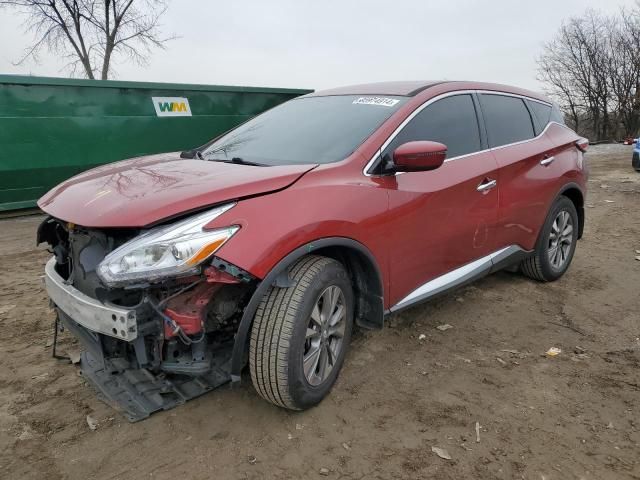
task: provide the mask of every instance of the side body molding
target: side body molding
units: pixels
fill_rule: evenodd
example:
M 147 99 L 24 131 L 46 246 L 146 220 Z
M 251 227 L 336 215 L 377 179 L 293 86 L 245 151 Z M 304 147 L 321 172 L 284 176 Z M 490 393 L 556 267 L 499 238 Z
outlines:
M 515 245 L 512 245 L 501 249 L 484 257 L 480 258 L 438 277 L 433 279 L 417 288 L 395 305 L 390 308 L 388 313 L 394 313 L 409 307 L 417 303 L 428 300 L 453 288 L 461 286 L 474 280 L 505 267 L 523 258 L 528 252 Z
M 252 296 L 244 311 L 236 333 L 231 360 L 231 376 L 232 382 L 240 381 L 242 370 L 245 364 L 245 356 L 247 340 L 254 317 L 259 304 L 269 288 L 273 286 L 283 288 L 289 286 L 288 269 L 294 262 L 305 255 L 316 253 L 321 254 L 332 249 L 343 247 L 356 251 L 367 259 L 375 278 L 369 280 L 378 287 L 361 292 L 366 298 L 360 300 L 359 305 L 356 305 L 356 323 L 365 328 L 382 328 L 384 316 L 384 302 L 382 276 L 375 259 L 371 252 L 362 244 L 354 240 L 343 237 L 327 237 L 310 242 L 297 248 L 278 262 L 259 284 Z M 356 282 L 356 288 L 360 287 Z

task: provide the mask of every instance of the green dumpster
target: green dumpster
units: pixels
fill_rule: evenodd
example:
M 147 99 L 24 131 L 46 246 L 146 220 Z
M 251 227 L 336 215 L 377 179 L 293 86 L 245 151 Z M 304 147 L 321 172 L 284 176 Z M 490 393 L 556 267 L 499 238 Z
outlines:
M 193 148 L 261 112 L 311 90 L 135 82 L 68 79 L 25 76 L 0 75 L 0 211 L 32 207 L 37 199 L 56 184 L 84 170 L 106 163 L 135 156 Z

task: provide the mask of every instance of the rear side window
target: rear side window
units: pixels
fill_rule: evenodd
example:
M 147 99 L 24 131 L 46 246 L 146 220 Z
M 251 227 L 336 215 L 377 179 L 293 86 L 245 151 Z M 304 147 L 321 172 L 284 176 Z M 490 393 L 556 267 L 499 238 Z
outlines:
M 530 139 L 535 136 L 532 120 L 523 100 L 521 98 L 492 94 L 480 94 L 481 101 L 490 147 L 496 147 Z
M 536 135 L 540 134 L 544 129 L 549 122 L 551 117 L 552 109 L 550 105 L 545 104 L 527 99 L 527 103 L 533 115 L 533 119 L 535 128 Z
M 405 142 L 427 140 L 443 143 L 447 146 L 447 158 L 451 158 L 481 150 L 480 134 L 475 107 L 471 96 L 467 94 L 462 94 L 444 98 L 433 103 L 425 108 L 412 119 L 399 133 L 385 151 L 384 156 L 391 155 L 396 148 Z
M 550 121 L 552 121 L 565 125 L 564 116 L 564 115 L 557 105 L 553 105 L 551 113 L 551 116 Z

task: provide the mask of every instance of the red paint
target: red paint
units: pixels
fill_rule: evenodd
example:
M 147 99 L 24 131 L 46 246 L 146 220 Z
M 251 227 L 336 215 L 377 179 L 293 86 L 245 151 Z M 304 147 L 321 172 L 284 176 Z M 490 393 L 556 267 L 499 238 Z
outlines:
M 440 167 L 443 163 L 446 157 L 447 147 L 441 143 L 429 141 L 411 141 L 403 144 L 396 148 L 393 154 L 393 161 L 398 171 L 413 172 L 433 170 Z
M 298 247 L 325 237 L 346 237 L 362 243 L 373 255 L 383 276 L 385 308 L 389 308 L 421 284 L 476 259 L 510 245 L 531 249 L 550 205 L 559 191 L 569 183 L 576 184 L 582 192 L 586 191 L 586 172 L 582 168 L 582 153 L 575 144 L 585 141 L 565 127 L 552 123 L 540 137 L 519 144 L 481 152 L 446 163 L 432 171 L 411 172 L 393 176 L 365 176 L 362 170 L 394 130 L 421 104 L 441 94 L 458 90 L 489 90 L 517 94 L 548 101 L 538 94 L 516 88 L 476 82 L 448 82 L 433 85 L 412 97 L 384 123 L 348 158 L 334 164 L 273 167 L 255 167 L 180 159 L 174 154 L 146 157 L 99 168 L 73 178 L 50 192 L 38 202 L 41 208 L 55 217 L 89 227 L 139 227 L 210 205 L 241 198 L 236 206 L 210 223 L 211 228 L 236 224 L 242 227 L 215 255 L 262 279 L 284 256 Z M 425 83 L 400 82 L 391 84 L 375 84 L 310 94 L 404 95 L 421 88 Z M 497 180 L 497 188 L 478 193 L 477 185 L 492 179 Z M 556 160 L 547 166 L 539 164 L 548 155 Z M 97 195 L 105 189 L 111 190 L 108 194 Z
M 38 201 L 38 206 L 50 215 L 63 220 L 87 227 L 141 227 L 209 205 L 286 188 L 316 165 L 298 165 L 271 167 L 255 167 L 197 160 L 180 159 L 179 153 L 169 153 L 127 160 L 95 168 L 74 177 L 54 188 Z
M 214 292 L 220 288 L 222 284 L 201 283 L 191 290 L 175 297 L 169 300 L 164 313 L 172 319 L 180 328 L 185 333 L 189 335 L 199 334 L 203 329 L 204 325 L 207 305 L 212 298 Z M 173 337 L 175 334 L 172 328 L 165 323 L 164 326 L 164 332 L 165 338 Z
M 497 228 L 497 247 L 519 245 L 526 249 L 534 248 L 538 233 L 549 209 L 557 194 L 565 184 L 576 182 L 584 191 L 586 187 L 585 174 L 577 168 L 578 156 L 583 154 L 575 147 L 575 142 L 579 137 L 567 128 L 552 123 L 544 134 L 539 139 L 521 144 L 494 150 L 494 155 L 499 166 L 499 218 Z M 540 165 L 541 160 L 552 156 L 556 159 L 547 166 Z
M 392 228 L 389 232 L 389 274 L 391 286 L 389 307 L 395 304 L 418 286 L 429 280 L 495 251 L 495 234 L 498 192 L 497 188 L 482 194 L 476 190 L 477 186 L 487 178 L 498 178 L 497 165 L 490 151 L 474 155 L 474 161 L 456 160 L 444 163 L 439 169 L 428 172 L 406 174 L 385 178 L 385 187 L 389 191 Z
M 240 282 L 239 280 L 228 273 L 220 270 L 214 267 L 207 267 L 204 271 L 205 276 L 208 283 L 217 283 L 232 284 L 236 284 Z

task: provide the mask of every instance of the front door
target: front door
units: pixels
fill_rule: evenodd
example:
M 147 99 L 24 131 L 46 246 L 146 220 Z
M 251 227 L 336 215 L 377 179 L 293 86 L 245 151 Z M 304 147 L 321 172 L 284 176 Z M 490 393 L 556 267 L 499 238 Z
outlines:
M 382 159 L 391 157 L 395 148 L 408 141 L 431 140 L 440 142 L 448 146 L 447 160 L 441 167 L 433 171 L 404 173 L 385 177 L 382 185 L 388 190 L 390 210 L 393 218 L 388 232 L 390 249 L 389 256 L 391 306 L 401 307 L 413 302 L 426 293 L 419 289 L 427 283 L 437 288 L 439 278 L 443 284 L 455 283 L 456 275 L 464 276 L 469 273 L 464 267 L 495 252 L 495 230 L 498 203 L 497 165 L 493 155 L 486 148 L 485 140 L 479 127 L 477 103 L 472 94 L 463 93 L 447 96 L 429 104 L 414 116 L 382 152 Z

